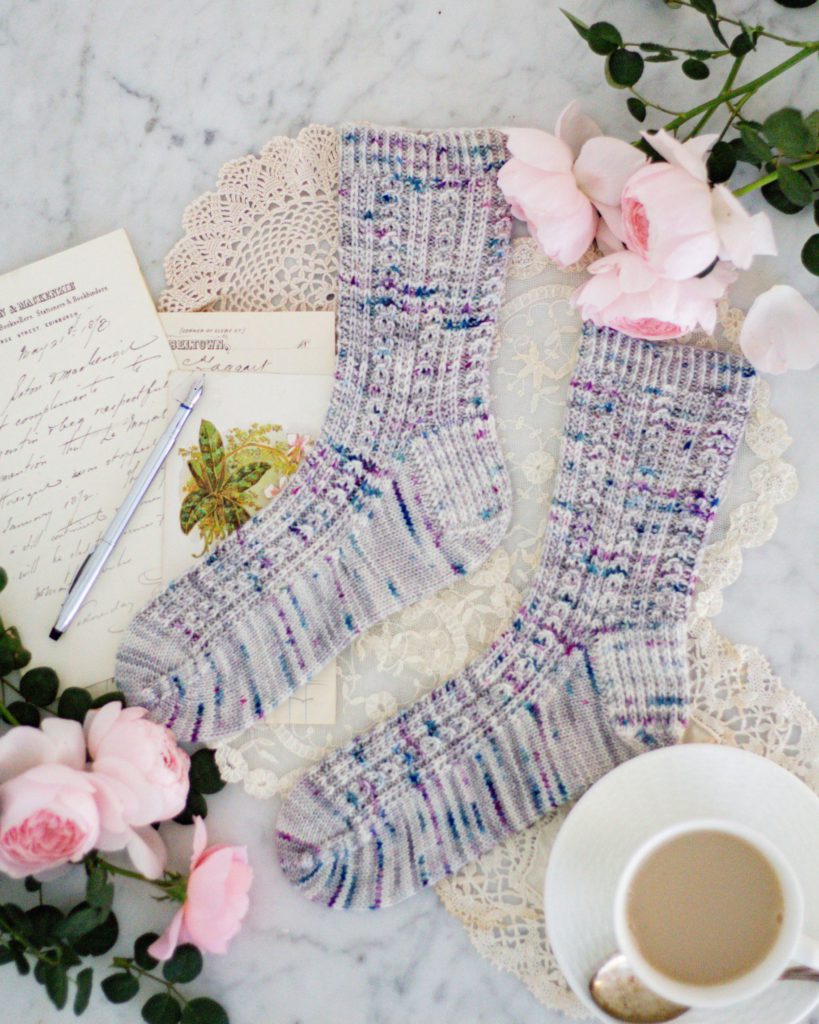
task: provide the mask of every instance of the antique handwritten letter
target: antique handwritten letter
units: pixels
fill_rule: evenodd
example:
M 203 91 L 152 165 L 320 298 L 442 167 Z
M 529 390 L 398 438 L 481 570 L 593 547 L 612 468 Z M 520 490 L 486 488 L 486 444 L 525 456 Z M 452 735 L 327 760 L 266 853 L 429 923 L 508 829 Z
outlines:
M 227 534 L 236 517 L 249 517 L 275 499 L 297 468 L 322 426 L 332 390 L 335 355 L 334 314 L 274 312 L 242 314 L 162 314 L 162 321 L 177 359 L 187 370 L 169 375 L 170 407 L 183 395 L 192 369 L 206 369 L 204 394 L 166 464 L 163 563 L 166 582 L 180 574 Z M 268 724 L 325 725 L 336 721 L 336 666 L 334 661 L 265 718 Z M 266 467 L 252 487 L 234 492 L 229 481 L 249 466 Z M 203 421 L 210 432 L 206 458 L 199 444 Z M 208 494 L 190 498 L 183 515 L 183 505 L 204 483 Z M 221 513 L 224 501 L 231 503 L 231 515 Z M 188 465 L 193 462 L 199 481 L 192 476 Z M 186 360 L 207 357 L 207 363 Z
M 161 580 L 161 487 L 152 486 L 71 627 L 57 643 L 47 637 L 75 573 L 105 528 L 163 428 L 166 416 L 166 381 L 175 362 L 125 231 L 117 231 L 0 277 L 0 563 L 10 575 L 4 600 L 11 602 L 23 641 L 33 654 L 32 665 L 47 664 L 55 668 L 64 685 L 90 686 L 112 676 L 117 645 L 132 616 L 153 595 Z

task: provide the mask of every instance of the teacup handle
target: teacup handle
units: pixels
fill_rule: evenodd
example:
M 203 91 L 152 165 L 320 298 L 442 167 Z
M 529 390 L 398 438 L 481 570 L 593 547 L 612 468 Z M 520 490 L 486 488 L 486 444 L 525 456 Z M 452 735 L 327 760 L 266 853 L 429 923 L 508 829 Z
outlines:
M 793 962 L 798 965 L 807 967 L 813 970 L 819 970 L 819 941 L 807 935 L 803 934 L 798 941 L 792 957 Z

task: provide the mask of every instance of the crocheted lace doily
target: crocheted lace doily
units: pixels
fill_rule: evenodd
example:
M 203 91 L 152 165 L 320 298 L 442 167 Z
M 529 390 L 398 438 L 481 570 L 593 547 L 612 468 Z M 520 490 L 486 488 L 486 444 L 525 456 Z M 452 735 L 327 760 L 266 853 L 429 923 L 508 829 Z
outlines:
M 515 489 L 515 516 L 506 541 L 478 572 L 378 625 L 339 659 L 340 707 L 334 727 L 259 726 L 216 749 L 222 775 L 261 799 L 282 793 L 311 762 L 461 670 L 509 623 L 537 564 L 555 468 L 566 389 L 581 324 L 568 296 L 583 278 L 583 263 L 564 271 L 547 261 L 528 237 L 515 239 L 493 368 L 493 394 Z M 334 308 L 337 234 L 336 185 L 338 155 L 335 130 L 311 125 L 294 138 L 273 138 L 260 152 L 224 165 L 215 191 L 198 198 L 184 214 L 185 235 L 166 258 L 167 287 L 159 300 L 162 310 L 330 309 Z M 783 457 L 791 442 L 785 422 L 769 408 L 769 386 L 761 379 L 728 497 L 705 554 L 688 633 L 697 707 L 691 737 L 743 746 L 773 758 L 819 790 L 819 726 L 807 706 L 775 677 L 762 653 L 749 646 L 734 646 L 718 634 L 710 620 L 721 609 L 723 590 L 740 575 L 744 549 L 766 543 L 777 526 L 777 506 L 793 497 L 798 487 L 795 469 Z M 437 887 L 446 909 L 464 924 L 477 950 L 489 961 L 519 976 L 543 1005 L 577 1015 L 582 1012 L 549 951 L 540 893 L 549 850 L 565 814 L 560 813 L 519 835 Z M 743 314 L 726 306 L 721 309 L 719 346 L 735 348 Z M 706 345 L 716 342 L 700 336 L 689 340 Z

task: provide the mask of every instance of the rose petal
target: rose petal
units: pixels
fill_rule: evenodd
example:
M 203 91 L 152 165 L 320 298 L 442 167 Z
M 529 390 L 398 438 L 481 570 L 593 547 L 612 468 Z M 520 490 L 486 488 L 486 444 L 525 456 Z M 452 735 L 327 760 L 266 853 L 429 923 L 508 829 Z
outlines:
M 570 265 L 581 258 L 593 241 L 599 218 L 591 204 L 587 202 L 586 207 L 580 215 L 559 219 L 550 219 L 537 223 L 537 240 L 546 255 L 564 266 Z
M 602 134 L 601 129 L 593 119 L 581 111 L 579 101 L 573 100 L 564 108 L 558 116 L 555 127 L 555 135 L 569 146 L 574 156 L 578 155 L 585 142 Z
M 695 136 L 683 143 L 662 129 L 655 133 L 642 132 L 642 137 L 670 164 L 681 168 L 702 182 L 708 182 L 708 175 L 704 157 L 718 137 L 715 133 Z
M 85 731 L 87 747 L 92 758 L 96 758 L 97 750 L 105 735 L 119 716 L 122 706 L 120 702 L 112 701 L 99 708 L 88 712 L 85 718 L 83 727 Z
M 207 844 L 207 831 L 204 819 L 200 816 L 193 816 L 193 825 L 194 829 L 192 841 L 192 845 L 191 868 L 195 867 L 198 861 L 205 849 Z
M 151 827 L 130 830 L 126 849 L 135 869 L 149 879 L 155 879 L 160 877 L 164 870 L 167 858 L 167 851 L 163 841 L 158 831 Z
M 40 728 L 22 726 L 9 730 L 0 740 L 0 784 L 41 763 L 58 763 L 80 770 L 85 766 L 85 747 L 82 728 L 78 722 L 53 718 L 45 720 Z
M 748 269 L 755 255 L 776 255 L 777 249 L 770 221 L 766 214 L 761 213 L 751 216 L 732 192 L 724 186 L 718 184 L 712 191 L 712 208 L 720 249 L 719 255 L 723 259 L 729 260 L 740 269 Z
M 181 908 L 175 914 L 164 933 L 147 948 L 148 954 L 158 960 L 162 961 L 170 959 L 180 941 L 183 922 L 183 912 Z
M 634 147 L 619 139 L 601 136 L 589 140 L 584 144 L 574 164 L 574 174 L 581 190 L 596 204 L 618 206 L 627 180 L 647 162 L 647 157 Z
M 541 130 L 530 128 L 510 128 L 506 130 L 508 150 L 513 156 L 538 169 L 553 172 L 570 172 L 574 157 L 570 147 L 563 141 L 555 136 Z
M 789 369 L 807 370 L 819 363 L 819 314 L 796 289 L 786 285 L 777 285 L 756 297 L 747 314 L 740 333 L 740 345 L 747 358 L 759 369 L 776 375 Z

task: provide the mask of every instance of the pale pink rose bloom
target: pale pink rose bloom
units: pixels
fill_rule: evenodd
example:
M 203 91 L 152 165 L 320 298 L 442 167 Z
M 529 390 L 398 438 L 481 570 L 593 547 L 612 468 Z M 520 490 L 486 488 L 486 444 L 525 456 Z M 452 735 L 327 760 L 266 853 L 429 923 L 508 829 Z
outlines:
M 59 763 L 81 771 L 86 763 L 86 751 L 82 727 L 77 721 L 49 718 L 44 720 L 39 728 L 20 726 L 9 730 L 0 740 L 0 783 L 3 783 L 37 765 L 45 763 Z
M 246 847 L 219 845 L 205 848 L 207 837 L 204 822 L 199 816 L 194 821 L 193 849 L 185 902 L 177 912 L 163 935 L 148 948 L 149 954 L 159 960 L 169 960 L 178 944 L 192 943 L 202 951 L 221 954 L 225 953 L 229 942 L 238 933 L 249 906 L 249 891 L 253 878 L 253 872 L 247 860 Z
M 530 232 L 547 255 L 564 266 L 575 262 L 585 253 L 598 231 L 601 212 L 606 221 L 615 216 L 625 181 L 647 160 L 640 152 L 621 140 L 603 136 L 598 126 L 580 110 L 574 101 L 559 116 L 554 135 L 536 129 L 514 128 L 507 129 L 507 142 L 511 157 L 500 171 L 498 180 L 514 216 L 527 222 Z
M 0 870 L 14 878 L 41 873 L 66 863 L 79 861 L 95 847 L 101 827 L 93 783 L 87 773 L 61 763 L 43 763 L 14 776 L 0 786 Z
M 572 297 L 573 304 L 579 308 L 584 319 L 602 326 L 609 326 L 637 338 L 649 340 L 662 340 L 680 337 L 700 326 L 707 332 L 713 331 L 716 323 L 716 303 L 737 276 L 726 264 L 719 263 L 706 277 L 677 281 L 661 277 L 637 254 L 623 250 L 601 258 L 589 266 L 590 279 L 578 288 Z
M 124 803 L 123 820 L 130 826 L 145 826 L 174 817 L 184 808 L 189 788 L 189 757 L 178 745 L 173 733 L 166 727 L 146 720 L 146 709 L 139 707 L 122 707 L 119 702 L 110 702 L 98 710 L 89 712 L 84 723 L 88 751 L 93 761 L 93 774 L 103 776 L 114 785 Z M 130 799 L 125 800 L 125 793 L 130 793 Z
M 681 280 L 698 275 L 717 259 L 729 261 L 742 270 L 750 266 L 754 255 L 776 254 L 776 247 L 770 222 L 764 212 L 751 216 L 725 185 L 709 186 L 706 162 L 707 154 L 717 135 L 696 136 L 683 144 L 662 130 L 652 135 L 643 132 L 644 137 L 667 162 L 652 163 L 637 170 L 626 182 L 621 197 L 622 227 L 615 232 L 631 250 L 639 254 L 663 277 Z
M 789 369 L 807 370 L 819 363 L 819 314 L 796 289 L 786 285 L 776 285 L 755 298 L 747 314 L 740 333 L 740 346 L 751 363 L 760 370 L 779 375 Z

